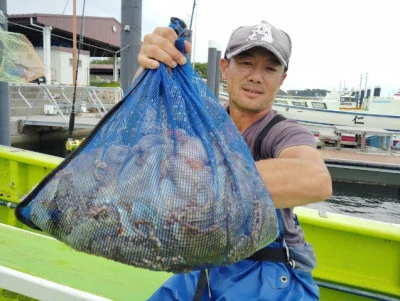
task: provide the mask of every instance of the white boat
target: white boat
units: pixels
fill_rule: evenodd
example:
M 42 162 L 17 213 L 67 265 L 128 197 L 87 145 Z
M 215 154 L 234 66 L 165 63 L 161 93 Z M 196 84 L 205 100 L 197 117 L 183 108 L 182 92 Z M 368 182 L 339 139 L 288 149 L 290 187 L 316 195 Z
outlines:
M 396 144 L 400 136 L 400 90 L 391 97 L 381 97 L 379 91 L 374 91 L 374 96 L 364 98 L 361 105 L 357 103 L 358 99 L 357 92 L 351 91 L 334 91 L 330 92 L 324 97 L 316 97 L 312 98 L 278 95 L 274 102 L 273 108 L 287 118 L 294 119 L 305 126 L 317 136 L 320 131 L 331 130 L 336 126 L 347 126 L 360 127 L 372 129 L 379 129 L 394 132 L 393 145 Z M 225 93 L 220 93 L 221 100 L 227 100 L 228 95 Z
M 400 91 L 392 97 L 387 97 L 373 96 L 364 99 L 362 105 L 357 105 L 357 99 L 353 92 L 329 92 L 325 98 L 309 98 L 279 97 L 275 100 L 273 108 L 288 118 L 296 119 L 301 123 L 307 126 L 311 131 L 316 132 L 322 128 L 330 128 L 335 125 L 344 126 L 359 126 L 369 128 L 380 128 L 389 131 L 400 132 Z

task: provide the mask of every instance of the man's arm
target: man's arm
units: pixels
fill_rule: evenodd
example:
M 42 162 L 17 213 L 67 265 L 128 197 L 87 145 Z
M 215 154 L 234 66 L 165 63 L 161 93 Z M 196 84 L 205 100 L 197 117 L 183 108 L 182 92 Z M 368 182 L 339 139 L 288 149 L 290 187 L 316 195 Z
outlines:
M 262 160 L 256 162 L 257 169 L 265 182 L 271 195 L 276 208 L 289 208 L 310 203 L 322 201 L 328 199 L 332 193 L 332 181 L 328 170 L 323 159 L 317 150 L 309 146 L 293 146 L 285 149 L 281 152 L 278 158 Z

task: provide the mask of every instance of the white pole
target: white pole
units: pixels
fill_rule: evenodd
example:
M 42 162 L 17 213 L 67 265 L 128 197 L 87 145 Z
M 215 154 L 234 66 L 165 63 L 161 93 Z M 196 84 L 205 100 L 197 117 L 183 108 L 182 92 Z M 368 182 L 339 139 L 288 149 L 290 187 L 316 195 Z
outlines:
M 46 83 L 47 85 L 51 84 L 51 33 L 52 27 L 50 26 L 44 26 L 43 29 L 43 49 L 44 63 L 46 71 Z
M 118 82 L 118 63 L 117 65 L 118 61 L 117 53 L 114 53 L 113 58 L 113 80 L 114 82 Z
M 74 301 L 112 301 L 109 299 L 69 287 L 37 277 L 14 270 L 6 267 L 0 266 L 0 279 L 1 287 L 11 291 L 41 300 Z

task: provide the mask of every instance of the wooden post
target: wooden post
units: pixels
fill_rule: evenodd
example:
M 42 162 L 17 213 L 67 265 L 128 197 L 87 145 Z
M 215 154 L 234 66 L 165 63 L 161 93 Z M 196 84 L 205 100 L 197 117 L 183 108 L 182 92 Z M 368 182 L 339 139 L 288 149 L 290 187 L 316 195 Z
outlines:
M 74 0 L 73 3 L 73 22 L 72 26 L 73 38 L 73 48 L 72 46 L 73 52 L 73 58 L 72 62 L 73 68 L 73 85 L 75 85 L 77 79 L 76 78 L 77 63 L 77 48 L 76 46 L 77 42 L 76 31 L 77 33 L 76 14 L 76 0 Z

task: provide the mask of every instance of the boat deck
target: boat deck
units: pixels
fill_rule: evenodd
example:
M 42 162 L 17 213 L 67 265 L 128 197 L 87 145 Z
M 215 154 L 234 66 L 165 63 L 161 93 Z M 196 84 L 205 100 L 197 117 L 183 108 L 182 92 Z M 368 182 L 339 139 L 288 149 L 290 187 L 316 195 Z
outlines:
M 171 275 L 165 272 L 158 272 L 136 268 L 132 266 L 124 265 L 114 261 L 80 252 L 74 250 L 59 241 L 47 236 L 5 225 L 0 222 L 0 245 L 5 247 L 0 248 L 0 287 L 42 300 L 74 300 L 78 301 L 145 300 Z
M 395 150 L 393 151 L 381 151 L 368 148 L 361 149 L 355 148 L 346 148 L 324 147 L 319 150 L 324 159 L 332 178 L 336 182 L 343 182 L 367 184 L 382 186 L 391 186 L 400 189 L 400 152 Z
M 352 149 L 340 148 L 340 149 L 331 147 L 333 148 L 323 148 L 319 149 L 320 152 L 324 158 L 324 159 L 340 161 L 349 161 L 368 162 L 378 164 L 392 165 L 400 167 L 400 152 L 395 151 L 391 152 L 376 152 L 368 150 Z
M 35 232 L 22 230 L 11 226 L 19 224 L 11 207 L 0 206 L 0 263 L 0 287 L 41 300 L 105 301 L 146 300 L 171 274 L 140 269 L 100 257 L 76 251 L 61 242 Z M 313 244 L 318 258 L 318 265 L 313 274 L 320 287 L 322 300 L 350 300 L 355 301 L 378 300 L 399 300 L 400 294 L 400 236 L 399 225 L 380 222 L 324 212 L 298 206 L 295 211 L 307 236 L 307 241 Z M 0 200 L 17 203 L 33 186 L 40 181 L 64 159 L 61 158 L 0 145 L 0 171 L 4 171 L 0 177 Z M 392 171 L 392 178 L 399 180 L 400 171 Z M 359 178 L 367 178 L 363 169 Z M 350 168 L 342 168 L 348 175 Z M 379 174 L 376 167 L 372 174 Z

